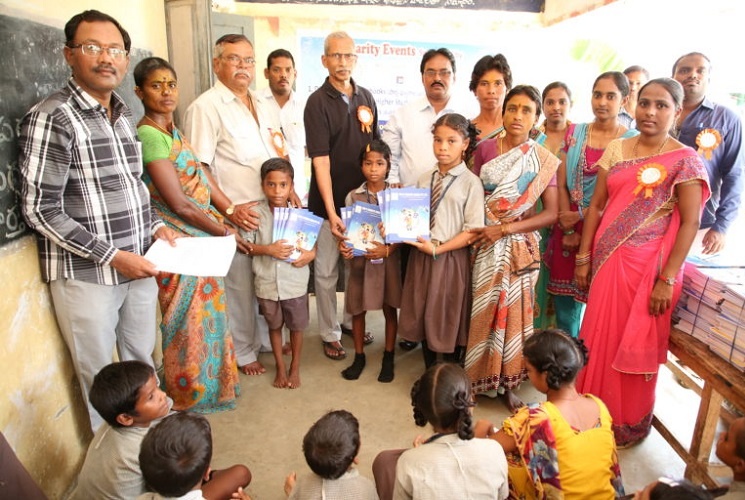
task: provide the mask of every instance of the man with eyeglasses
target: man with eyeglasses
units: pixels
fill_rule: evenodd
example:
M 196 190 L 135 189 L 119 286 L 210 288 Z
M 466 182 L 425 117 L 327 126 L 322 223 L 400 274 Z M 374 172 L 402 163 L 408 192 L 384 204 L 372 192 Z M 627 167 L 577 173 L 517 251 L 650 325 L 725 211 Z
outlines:
M 317 254 L 314 264 L 314 280 L 319 330 L 324 346 L 325 356 L 338 361 L 347 356 L 341 344 L 341 328 L 337 320 L 337 308 L 336 291 L 339 255 L 336 239 L 342 239 L 345 229 L 339 214 L 347 194 L 361 185 L 364 179 L 359 163 L 359 156 L 363 147 L 379 136 L 377 109 L 372 93 L 358 85 L 351 77 L 357 61 L 354 41 L 346 32 L 334 32 L 326 37 L 321 62 L 329 72 L 324 84 L 309 96 L 304 113 L 307 150 L 313 165 L 308 203 L 308 208 L 317 215 L 325 219 L 317 243 Z
M 157 272 L 154 265 L 143 257 L 153 238 L 164 238 L 173 244 L 175 233 L 163 225 L 151 209 L 149 193 L 142 180 L 142 159 L 134 122 L 129 108 L 114 91 L 123 79 L 129 64 L 130 37 L 115 19 L 97 10 L 88 10 L 72 17 L 65 26 L 64 56 L 73 73 L 65 87 L 34 106 L 21 122 L 19 163 L 22 176 L 22 210 L 28 225 L 37 232 L 42 276 L 49 284 L 58 325 L 67 344 L 86 400 L 94 376 L 111 361 L 115 345 L 121 360 L 138 360 L 151 365 L 156 335 Z M 101 425 L 102 419 L 89 403 L 89 416 L 94 432 Z
M 305 171 L 305 132 L 303 120 L 305 101 L 294 90 L 294 85 L 297 75 L 293 55 L 285 49 L 276 49 L 267 56 L 267 66 L 264 70 L 264 75 L 268 82 L 268 87 L 258 92 L 259 108 L 264 119 L 263 127 L 270 134 L 271 144 L 278 156 L 287 158 L 291 163 L 294 169 L 294 182 L 295 190 L 301 200 L 307 196 L 307 185 Z
M 454 112 L 465 114 L 467 106 L 462 102 L 456 102 L 451 93 L 451 87 L 455 82 L 456 59 L 448 48 L 429 49 L 423 56 L 420 65 L 420 69 L 425 95 L 398 108 L 382 128 L 382 137 L 391 149 L 391 170 L 388 178 L 393 187 L 402 187 L 415 186 L 419 177 L 433 168 L 437 161 L 433 151 L 432 126 L 439 116 Z M 405 350 L 411 350 L 417 346 L 416 342 L 401 340 L 398 345 Z M 402 248 L 402 266 L 405 270 L 408 254 L 411 248 L 405 244 Z
M 217 78 L 213 87 L 202 94 L 188 107 L 184 117 L 185 133 L 201 161 L 213 175 L 219 186 L 235 204 L 226 210 L 226 214 L 235 224 L 248 231 L 258 228 L 258 217 L 253 208 L 264 196 L 261 187 L 260 168 L 264 161 L 277 155 L 271 145 L 268 130 L 264 130 L 255 95 L 248 89 L 255 77 L 255 57 L 253 44 L 243 34 L 227 34 L 216 40 L 213 55 L 213 70 Z M 225 280 L 228 316 L 239 370 L 247 375 L 262 375 L 266 370 L 257 358 L 263 344 L 269 346 L 268 329 L 265 320 L 259 314 L 254 288 L 252 257 L 237 250 Z

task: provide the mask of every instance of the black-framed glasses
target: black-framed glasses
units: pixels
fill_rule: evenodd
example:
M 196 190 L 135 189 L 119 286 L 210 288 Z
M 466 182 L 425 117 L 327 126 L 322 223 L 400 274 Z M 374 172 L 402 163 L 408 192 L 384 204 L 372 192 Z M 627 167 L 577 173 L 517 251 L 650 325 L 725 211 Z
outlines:
M 230 63 L 234 65 L 238 65 L 242 62 L 249 66 L 255 65 L 256 61 L 253 57 L 241 57 L 234 54 L 222 57 Z
M 108 55 L 114 59 L 123 59 L 128 55 L 128 51 L 122 48 L 116 47 L 103 47 L 94 43 L 82 43 L 84 44 L 71 45 L 67 46 L 71 49 L 79 48 L 84 55 L 94 57 L 100 56 L 105 49 Z

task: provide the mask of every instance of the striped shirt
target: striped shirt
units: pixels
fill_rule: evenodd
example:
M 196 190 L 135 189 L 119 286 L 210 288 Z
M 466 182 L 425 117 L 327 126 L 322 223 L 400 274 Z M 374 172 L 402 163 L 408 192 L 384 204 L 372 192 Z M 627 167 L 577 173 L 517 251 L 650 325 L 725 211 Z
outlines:
M 109 265 L 118 249 L 143 255 L 151 241 L 151 235 L 162 223 L 151 210 L 148 190 L 141 179 L 142 169 L 141 149 L 131 114 L 126 104 L 114 93 L 111 98 L 112 120 L 108 118 L 106 110 L 71 78 L 65 87 L 34 106 L 22 120 L 19 138 L 19 162 L 22 179 L 22 210 L 28 225 L 38 233 L 42 277 L 46 282 L 65 278 L 106 285 L 115 285 L 129 280 Z

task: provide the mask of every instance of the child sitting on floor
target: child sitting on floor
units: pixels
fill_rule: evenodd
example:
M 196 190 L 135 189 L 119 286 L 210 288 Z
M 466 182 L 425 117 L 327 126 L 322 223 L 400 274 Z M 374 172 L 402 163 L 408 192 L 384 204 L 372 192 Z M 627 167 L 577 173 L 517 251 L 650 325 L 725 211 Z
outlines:
M 374 485 L 368 478 L 361 476 L 354 465 L 358 463 L 358 456 L 360 445 L 359 424 L 357 419 L 350 413 L 344 410 L 336 410 L 328 413 L 312 425 L 303 440 L 303 452 L 307 462 L 313 473 L 298 478 L 294 472 L 287 476 L 284 489 L 290 500 L 344 500 L 348 499 L 365 500 L 379 500 Z
M 587 363 L 587 350 L 582 342 L 572 338 L 562 330 L 550 329 L 533 334 L 524 342 L 523 351 L 528 377 L 537 390 L 547 395 L 547 402 L 524 406 L 504 421 L 501 431 L 486 421 L 477 422 L 477 436 L 493 438 L 500 443 L 507 454 L 509 466 L 510 498 L 613 498 L 623 492 L 610 414 L 602 401 L 594 396 L 579 394 L 574 385 L 579 370 Z
M 251 473 L 244 465 L 237 465 L 221 471 L 211 471 L 210 466 L 212 455 L 212 440 L 210 424 L 204 417 L 191 413 L 177 413 L 167 417 L 160 423 L 152 428 L 143 439 L 139 456 L 142 474 L 149 489 L 155 491 L 140 496 L 138 500 L 157 500 L 167 498 L 187 500 L 203 500 L 210 498 L 250 500 L 243 489 L 251 480 Z M 209 493 L 203 490 L 208 483 Z
M 731 423 L 728 431 L 721 433 L 716 446 L 716 456 L 725 464 L 732 469 L 733 475 L 733 480 L 729 487 L 729 492 L 719 499 L 726 500 L 745 499 L 745 417 L 740 417 Z

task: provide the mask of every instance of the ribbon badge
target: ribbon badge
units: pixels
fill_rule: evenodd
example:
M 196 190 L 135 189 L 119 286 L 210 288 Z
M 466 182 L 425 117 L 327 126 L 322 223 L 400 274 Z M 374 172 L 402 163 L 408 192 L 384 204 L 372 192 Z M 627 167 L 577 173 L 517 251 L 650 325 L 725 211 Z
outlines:
M 703 155 L 707 160 L 711 160 L 712 151 L 720 145 L 722 141 L 722 137 L 718 130 L 710 128 L 706 128 L 699 133 L 696 138 L 696 143 L 698 147 L 698 153 Z
M 372 110 L 368 107 L 363 105 L 358 107 L 357 112 L 357 117 L 361 125 L 361 129 L 363 133 L 371 133 L 371 126 L 373 123 L 373 114 Z
M 284 135 L 281 131 L 270 129 L 271 139 L 272 144 L 276 151 L 279 157 L 287 157 L 286 149 L 286 144 Z
M 638 184 L 633 192 L 635 196 L 645 189 L 645 198 L 650 198 L 653 193 L 653 189 L 661 184 L 665 179 L 667 175 L 667 171 L 663 165 L 656 163 L 650 163 L 652 164 L 641 165 L 637 173 L 637 178 Z

